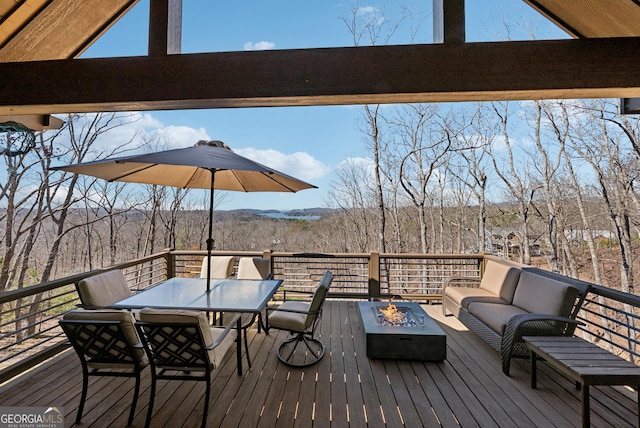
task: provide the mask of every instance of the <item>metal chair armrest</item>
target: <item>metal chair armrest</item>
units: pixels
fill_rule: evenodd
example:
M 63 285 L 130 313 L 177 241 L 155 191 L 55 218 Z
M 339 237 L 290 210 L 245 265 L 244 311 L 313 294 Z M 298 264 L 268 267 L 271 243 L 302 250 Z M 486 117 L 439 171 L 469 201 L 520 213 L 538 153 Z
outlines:
M 315 293 L 313 291 L 297 290 L 290 290 L 284 289 L 283 292 L 283 297 L 285 302 L 287 299 L 287 293 L 291 293 L 305 295 L 311 296 Z
M 302 314 L 315 314 L 319 313 L 319 311 L 315 311 L 311 312 L 312 311 L 306 311 L 290 309 L 269 308 L 268 308 L 267 309 L 266 307 L 267 311 L 274 312 L 278 311 L 283 312 L 295 313 Z
M 225 338 L 232 329 L 237 329 L 238 337 L 241 337 L 241 314 L 236 314 L 226 326 L 223 332 L 211 345 L 206 348 L 209 350 L 211 350 L 218 346 Z

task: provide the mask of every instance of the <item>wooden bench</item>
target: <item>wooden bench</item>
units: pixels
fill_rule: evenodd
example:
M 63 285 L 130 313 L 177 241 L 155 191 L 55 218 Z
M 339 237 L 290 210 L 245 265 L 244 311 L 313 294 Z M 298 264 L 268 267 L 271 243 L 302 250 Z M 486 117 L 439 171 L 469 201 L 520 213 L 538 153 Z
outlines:
M 590 427 L 589 396 L 589 386 L 594 385 L 626 385 L 634 387 L 638 392 L 638 410 L 639 418 L 638 425 L 640 425 L 640 367 L 605 350 L 592 343 L 577 337 L 553 337 L 527 336 L 523 338 L 531 354 L 531 387 L 536 388 L 537 381 L 536 364 L 538 358 L 542 358 L 551 366 L 576 383 L 581 389 L 583 427 Z

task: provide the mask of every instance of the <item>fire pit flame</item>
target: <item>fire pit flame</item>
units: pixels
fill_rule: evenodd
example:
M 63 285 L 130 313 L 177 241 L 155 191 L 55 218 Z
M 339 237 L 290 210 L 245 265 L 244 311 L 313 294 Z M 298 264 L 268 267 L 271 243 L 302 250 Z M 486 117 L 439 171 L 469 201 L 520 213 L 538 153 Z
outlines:
M 377 320 L 380 325 L 403 327 L 413 327 L 417 326 L 417 322 L 409 313 L 405 308 L 398 308 L 395 304 L 389 303 L 387 307 L 379 306 L 377 308 Z
M 404 325 L 406 321 L 406 317 L 405 314 L 397 309 L 396 305 L 391 303 L 385 308 L 378 308 L 387 322 L 391 324 L 398 325 Z

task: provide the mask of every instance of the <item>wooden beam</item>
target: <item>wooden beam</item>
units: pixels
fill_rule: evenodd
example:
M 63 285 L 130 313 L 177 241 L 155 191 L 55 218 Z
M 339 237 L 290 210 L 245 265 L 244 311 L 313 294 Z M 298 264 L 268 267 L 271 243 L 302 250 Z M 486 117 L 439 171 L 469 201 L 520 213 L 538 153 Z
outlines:
M 640 75 L 637 71 L 637 54 L 640 50 L 640 38 L 595 39 L 362 47 L 189 54 L 149 57 L 106 58 L 10 63 L 0 63 L 0 114 L 16 114 L 269 106 L 340 105 L 352 104 L 574 98 L 640 98 Z
M 148 54 L 151 56 L 161 56 L 171 54 L 179 54 L 181 50 L 182 14 L 182 0 L 150 0 L 150 7 L 149 30 L 149 41 Z
M 620 114 L 640 114 L 640 98 L 624 98 L 619 100 L 619 110 Z
M 15 61 L 34 61 L 77 57 L 140 0 L 49 0 L 42 2 L 35 0 L 22 1 L 21 9 L 31 7 L 34 11 L 26 11 L 9 16 L 8 21 L 0 21 L 0 62 Z
M 612 37 L 640 37 L 640 2 L 636 0 L 601 0 L 597 1 L 591 0 L 524 0 L 526 3 L 570 34 L 575 37 L 593 38 Z
M 465 0 L 433 0 L 433 21 L 434 43 L 464 43 L 466 38 L 465 19 Z

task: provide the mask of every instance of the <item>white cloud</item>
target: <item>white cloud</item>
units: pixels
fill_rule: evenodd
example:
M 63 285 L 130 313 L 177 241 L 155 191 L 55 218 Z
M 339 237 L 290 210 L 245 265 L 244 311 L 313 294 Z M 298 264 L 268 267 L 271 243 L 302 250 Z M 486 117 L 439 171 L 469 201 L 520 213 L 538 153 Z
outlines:
M 361 183 L 359 184 L 366 188 L 371 188 L 372 184 L 375 183 L 375 164 L 372 159 L 364 157 L 349 157 L 341 161 L 337 166 L 334 181 L 345 183 L 344 181 Z
M 195 144 L 200 140 L 210 140 L 209 136 L 204 128 L 193 128 L 186 126 L 173 126 L 173 125 L 156 129 L 152 134 L 157 140 L 162 143 L 164 149 L 179 148 L 187 147 Z
M 164 126 L 159 120 L 155 118 L 149 113 L 137 113 L 140 117 L 139 121 L 138 123 L 144 128 L 160 128 Z
M 356 168 L 369 171 L 372 175 L 375 168 L 374 160 L 364 157 L 348 157 L 337 165 L 336 169 L 340 169 L 347 168 L 351 169 Z
M 120 115 L 117 120 L 121 125 L 114 126 L 107 132 L 101 134 L 92 149 L 92 154 L 86 160 L 108 156 L 115 156 L 147 151 L 154 151 L 186 147 L 193 145 L 200 140 L 210 140 L 205 127 L 195 128 L 187 126 L 175 125 L 166 126 L 160 121 L 148 113 L 133 112 Z M 88 122 L 93 116 L 88 115 L 84 122 Z
M 273 42 L 265 41 L 262 41 L 258 42 L 246 42 L 244 45 L 244 51 L 261 50 L 270 50 L 275 48 L 275 43 Z
M 263 149 L 248 148 L 233 150 L 237 153 L 262 164 L 302 180 L 309 181 L 323 177 L 330 171 L 329 167 L 305 152 L 296 152 L 291 154 L 287 154 L 271 149 L 261 150 Z
M 357 7 L 356 13 L 360 15 L 376 15 L 379 9 L 373 6 L 359 6 L 361 7 Z

